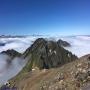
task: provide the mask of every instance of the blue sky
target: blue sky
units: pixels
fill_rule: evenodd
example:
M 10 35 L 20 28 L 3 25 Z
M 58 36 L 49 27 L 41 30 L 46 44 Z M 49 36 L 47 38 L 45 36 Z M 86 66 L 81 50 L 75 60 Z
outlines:
M 85 34 L 90 34 L 90 0 L 0 0 L 0 34 L 1 34 L 22 35 L 40 34 L 61 35 L 68 35 Z

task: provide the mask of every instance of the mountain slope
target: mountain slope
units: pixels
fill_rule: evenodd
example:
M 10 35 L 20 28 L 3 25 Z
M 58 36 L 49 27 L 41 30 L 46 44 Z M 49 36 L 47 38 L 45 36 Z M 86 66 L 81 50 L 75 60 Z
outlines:
M 66 50 L 62 47 L 61 47 L 62 45 L 62 43 L 60 47 L 60 43 L 58 43 L 54 41 L 49 41 L 42 38 L 38 38 L 40 39 L 37 39 L 31 47 L 27 49 L 23 55 L 24 58 L 28 58 L 29 62 L 28 60 L 28 63 L 25 68 L 27 69 L 25 70 L 31 71 L 29 70 L 37 68 L 42 69 L 47 69 L 55 67 L 58 67 L 64 64 L 72 61 L 78 58 L 70 52 Z
M 1 54 L 5 54 L 11 57 L 12 59 L 16 57 L 20 57 L 21 55 L 22 54 L 12 49 L 9 50 L 1 52 Z
M 85 90 L 84 87 L 87 84 L 85 83 L 89 83 L 90 81 L 89 77 L 90 75 L 88 70 L 90 70 L 90 66 L 89 61 L 90 59 L 88 59 L 90 56 L 90 55 L 85 55 L 87 56 L 82 57 L 78 60 L 76 60 L 67 64 L 64 64 L 63 66 L 56 68 L 51 69 L 35 70 L 31 72 L 24 72 L 23 75 L 19 76 L 19 75 L 14 78 L 10 81 L 11 85 L 15 85 L 18 89 L 19 90 L 80 90 L 81 87 L 83 89 L 81 90 Z M 20 76 L 19 77 L 19 78 L 16 77 Z
M 71 46 L 70 43 L 67 42 L 60 39 L 57 41 L 57 44 L 63 47 L 70 47 Z
M 12 86 L 14 83 L 18 88 L 18 84 L 20 86 L 21 83 L 23 79 L 24 80 L 27 82 L 27 77 L 29 81 L 29 78 L 32 83 L 31 86 L 32 86 L 32 84 L 38 85 L 39 83 L 40 85 L 39 80 L 40 82 L 43 78 L 47 78 L 47 77 L 49 78 L 51 76 L 53 78 L 52 76 L 56 74 L 58 72 L 56 72 L 58 69 L 58 67 L 62 67 L 61 66 L 66 64 L 67 63 L 75 61 L 78 58 L 70 52 L 66 50 L 62 47 L 62 44 L 60 47 L 60 43 L 58 44 L 57 42 L 53 41 L 49 41 L 45 39 L 41 38 L 38 39 L 33 43 L 31 47 L 30 47 L 23 53 L 23 57 L 28 59 L 28 62 L 21 72 L 14 78 L 10 81 Z M 30 90 L 34 90 L 36 89 L 31 88 L 33 89 L 30 89 Z M 20 89 L 23 87 L 19 87 L 21 88 L 19 89 L 22 90 L 24 89 Z M 35 82 L 36 82 L 38 83 L 36 84 Z M 54 69 L 51 69 L 52 68 Z M 28 90 L 29 90 L 29 89 L 27 89 Z
M 27 64 L 26 65 L 20 73 L 11 80 L 10 79 L 10 84 L 11 86 L 15 86 L 20 90 L 40 90 L 41 87 L 41 90 L 43 90 L 44 87 L 42 86 L 45 86 L 40 84 L 43 83 L 41 84 L 45 83 L 41 81 L 44 79 L 45 80 L 49 80 L 50 83 L 49 84 L 53 82 L 53 86 L 57 80 L 56 78 L 55 81 L 53 79 L 57 73 L 59 69 L 60 69 L 60 73 L 61 71 L 65 71 L 68 67 L 66 69 L 66 65 L 65 64 L 67 64 L 67 63 L 75 61 L 77 58 L 78 60 L 77 56 L 73 55 L 72 53 L 67 50 L 65 50 L 62 46 L 63 42 L 62 41 L 60 42 L 59 40 L 59 42 L 43 39 L 45 38 L 40 38 L 38 39 L 22 54 L 19 55 L 26 60 L 28 60 Z M 7 50 L 6 52 L 2 52 L 12 57 L 16 57 L 20 54 L 19 53 L 13 50 Z M 64 77 L 61 73 L 61 77 L 57 78 L 59 79 L 64 78 Z M 65 65 L 65 68 L 64 68 L 58 68 L 62 66 L 62 67 Z M 47 88 L 49 87 L 46 87 L 45 89 L 45 90 L 49 90 L 50 89 L 46 89 Z M 28 84 L 23 83 L 24 81 Z M 31 86 L 26 86 L 29 85 Z

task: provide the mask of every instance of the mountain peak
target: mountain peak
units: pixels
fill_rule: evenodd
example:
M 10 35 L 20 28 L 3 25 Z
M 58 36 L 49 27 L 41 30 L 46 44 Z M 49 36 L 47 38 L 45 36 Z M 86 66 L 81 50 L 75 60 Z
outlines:
M 28 63 L 29 64 L 25 66 L 28 67 L 29 70 L 32 69 L 33 66 L 38 67 L 40 69 L 57 67 L 69 62 L 73 61 L 73 60 L 77 59 L 77 57 L 67 50 L 66 50 L 62 47 L 62 43 L 64 42 L 57 43 L 56 41 L 50 41 L 43 38 L 40 38 L 36 40 L 31 46 L 32 47 L 30 47 L 25 51 L 23 55 L 25 59 L 26 58 L 30 59 L 29 60 Z

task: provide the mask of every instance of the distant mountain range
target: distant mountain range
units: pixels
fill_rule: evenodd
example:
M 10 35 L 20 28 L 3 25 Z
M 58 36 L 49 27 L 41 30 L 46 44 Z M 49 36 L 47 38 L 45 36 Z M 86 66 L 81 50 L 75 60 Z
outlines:
M 40 37 L 44 36 L 53 37 L 57 36 L 58 37 L 72 37 L 81 36 L 85 36 L 90 37 L 90 35 L 66 35 L 68 36 L 60 35 L 42 35 L 35 34 L 31 35 L 0 35 L 0 38 L 17 38 L 15 37 L 21 38 L 29 36 L 37 37 L 36 36 Z

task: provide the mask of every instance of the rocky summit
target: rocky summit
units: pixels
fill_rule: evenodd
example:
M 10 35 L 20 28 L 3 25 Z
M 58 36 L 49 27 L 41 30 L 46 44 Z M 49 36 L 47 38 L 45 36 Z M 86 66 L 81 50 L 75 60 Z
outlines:
M 27 70 L 31 71 L 29 70 L 36 68 L 43 69 L 47 69 L 51 68 L 58 67 L 64 64 L 75 60 L 76 58 L 77 60 L 77 57 L 67 50 L 65 50 L 62 46 L 63 44 L 62 40 L 60 43 L 60 39 L 58 42 L 54 41 L 50 41 L 42 38 L 37 39 L 34 43 L 33 43 L 31 47 L 30 47 L 24 52 L 23 56 L 24 58 L 28 58 L 28 60 L 29 60 L 27 65 L 26 66 Z
M 12 59 L 16 57 L 20 57 L 21 55 L 22 54 L 12 49 L 10 50 L 9 50 L 1 52 L 1 54 L 5 54 L 9 56 L 10 58 L 11 56 L 11 60 Z
M 63 47 L 70 47 L 71 46 L 70 43 L 67 42 L 60 39 L 57 41 L 57 44 Z

